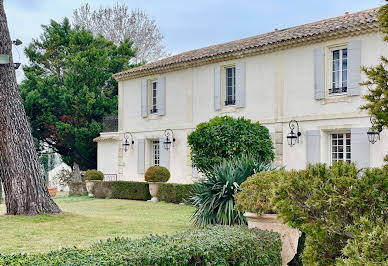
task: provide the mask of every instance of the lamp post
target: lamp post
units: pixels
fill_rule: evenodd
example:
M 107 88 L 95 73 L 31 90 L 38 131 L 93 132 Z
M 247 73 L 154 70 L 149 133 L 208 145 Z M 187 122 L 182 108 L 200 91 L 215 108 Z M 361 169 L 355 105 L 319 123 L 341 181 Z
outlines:
M 367 133 L 368 139 L 371 144 L 375 144 L 379 139 L 380 141 L 380 134 L 381 130 L 376 130 L 372 129 L 375 127 L 375 119 L 371 117 L 370 116 L 370 121 L 372 126 L 369 129 Z
M 175 143 L 175 138 L 172 130 L 170 129 L 166 129 L 164 133 L 165 138 L 166 137 L 163 143 L 163 147 L 167 150 L 169 150 L 171 146 L 171 144 Z
M 289 123 L 289 127 L 291 131 L 287 136 L 287 140 L 288 144 L 292 147 L 298 142 L 299 144 L 299 137 L 301 136 L 301 132 L 299 130 L 299 126 L 297 121 L 295 120 L 291 120 Z M 294 131 L 295 127 L 296 129 L 296 134 Z
M 124 134 L 124 138 L 123 145 L 122 143 L 125 152 L 127 152 L 131 145 L 135 144 L 134 143 L 133 137 L 131 133 L 129 132 L 125 132 Z M 129 139 L 130 136 L 130 141 Z

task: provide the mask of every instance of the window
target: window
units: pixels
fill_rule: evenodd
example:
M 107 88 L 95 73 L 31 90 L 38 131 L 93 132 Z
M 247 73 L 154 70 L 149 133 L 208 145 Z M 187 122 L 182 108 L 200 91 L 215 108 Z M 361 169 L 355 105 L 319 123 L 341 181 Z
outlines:
M 347 48 L 342 48 L 344 49 L 339 49 L 331 50 L 331 85 L 329 89 L 329 94 L 333 95 L 337 94 L 346 93 L 347 91 Z
M 225 83 L 226 87 L 226 94 L 225 105 L 235 105 L 236 99 L 236 70 L 235 66 L 231 67 L 226 67 L 225 70 L 225 75 L 226 79 Z
M 151 108 L 150 112 L 151 114 L 156 113 L 158 112 L 157 105 L 157 81 L 152 81 L 151 84 Z
M 160 164 L 160 150 L 159 141 L 152 141 L 152 165 L 157 166 L 161 165 Z
M 349 133 L 334 133 L 336 134 L 331 134 L 331 162 L 340 161 L 352 162 L 351 161 L 351 134 Z

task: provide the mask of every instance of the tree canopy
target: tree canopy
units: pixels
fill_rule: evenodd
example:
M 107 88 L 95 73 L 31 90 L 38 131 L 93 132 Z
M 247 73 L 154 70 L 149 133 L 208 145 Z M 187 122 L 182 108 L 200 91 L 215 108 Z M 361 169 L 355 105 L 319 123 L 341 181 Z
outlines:
M 37 144 L 47 143 L 54 151 L 59 153 L 67 164 L 77 163 L 81 169 L 96 168 L 96 144 L 92 141 L 102 131 L 102 121 L 104 116 L 117 114 L 118 90 L 117 82 L 112 78 L 112 74 L 122 71 L 131 67 L 129 63 L 130 59 L 135 56 L 135 52 L 132 48 L 132 43 L 127 39 L 117 45 L 101 36 L 94 37 L 92 33 L 76 26 L 72 27 L 66 17 L 61 23 L 52 20 L 49 25 L 42 26 L 44 32 L 38 39 L 34 39 L 24 51 L 31 63 L 27 66 L 23 67 L 25 78 L 20 85 L 20 91 L 31 126 L 33 136 Z

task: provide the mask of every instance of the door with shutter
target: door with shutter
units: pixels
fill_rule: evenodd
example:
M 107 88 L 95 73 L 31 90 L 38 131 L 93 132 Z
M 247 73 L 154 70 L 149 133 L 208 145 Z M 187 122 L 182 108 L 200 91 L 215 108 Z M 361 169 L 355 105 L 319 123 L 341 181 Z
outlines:
M 320 130 L 307 130 L 306 133 L 306 154 L 307 164 L 312 164 L 319 163 L 321 160 L 321 134 Z

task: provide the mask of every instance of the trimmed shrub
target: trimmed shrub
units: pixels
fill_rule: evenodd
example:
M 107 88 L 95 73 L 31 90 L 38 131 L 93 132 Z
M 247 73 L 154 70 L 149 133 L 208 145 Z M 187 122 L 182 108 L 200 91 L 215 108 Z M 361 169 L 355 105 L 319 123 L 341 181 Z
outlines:
M 84 179 L 87 180 L 101 180 L 101 182 L 104 178 L 104 174 L 100 171 L 96 170 L 92 169 L 94 170 L 87 170 L 84 175 Z
M 234 209 L 234 194 L 240 190 L 240 184 L 246 180 L 250 176 L 257 172 L 273 170 L 272 164 L 258 162 L 252 157 L 243 155 L 243 156 L 224 161 L 224 162 L 213 170 L 206 179 L 201 180 L 194 185 L 194 195 L 191 199 L 192 203 L 196 208 L 192 217 L 193 222 L 197 226 L 201 226 L 211 224 L 234 225 L 235 224 L 245 224 L 246 220 L 243 213 Z
M 148 182 L 166 182 L 168 181 L 170 177 L 170 173 L 168 169 L 162 166 L 152 166 L 148 168 L 145 174 L 145 181 Z
M 70 182 L 69 185 L 69 195 L 72 196 L 83 196 L 88 194 L 86 187 L 86 183 L 84 182 Z
M 151 236 L 142 239 L 132 240 L 125 238 L 118 238 L 97 243 L 86 249 L 69 248 L 42 254 L 28 255 L 22 254 L 16 255 L 0 256 L 0 265 L 178 265 L 260 265 L 277 266 L 281 265 L 281 246 L 280 235 L 277 233 L 244 227 L 214 226 L 206 228 L 193 230 L 177 234 L 173 236 Z
M 163 183 L 159 185 L 158 195 L 157 196 L 160 201 L 175 203 L 178 203 L 187 202 L 192 195 L 194 187 L 194 185 L 192 184 L 181 184 L 167 183 Z
M 261 162 L 268 161 L 272 161 L 274 157 L 272 142 L 268 129 L 258 122 L 254 123 L 250 119 L 238 118 L 233 118 L 229 116 L 214 117 L 208 122 L 200 123 L 192 133 L 188 137 L 188 143 L 192 151 L 191 158 L 193 165 L 201 172 L 207 175 L 217 166 L 222 163 L 224 159 L 228 159 L 234 157 L 238 157 L 244 154 L 248 154 L 256 160 Z
M 148 183 L 144 182 L 120 181 L 96 181 L 93 188 L 93 193 L 96 198 L 109 198 L 118 199 L 141 200 L 148 200 L 152 198 L 149 192 L 149 187 Z
M 236 210 L 242 212 L 246 211 L 255 213 L 259 215 L 264 214 L 268 214 L 275 213 L 274 207 L 272 203 L 271 198 L 273 197 L 274 189 L 278 184 L 280 175 L 284 174 L 286 172 L 283 170 L 275 170 L 273 171 L 261 172 L 249 177 L 246 181 L 241 184 L 241 191 L 235 194 L 236 206 L 235 205 Z

